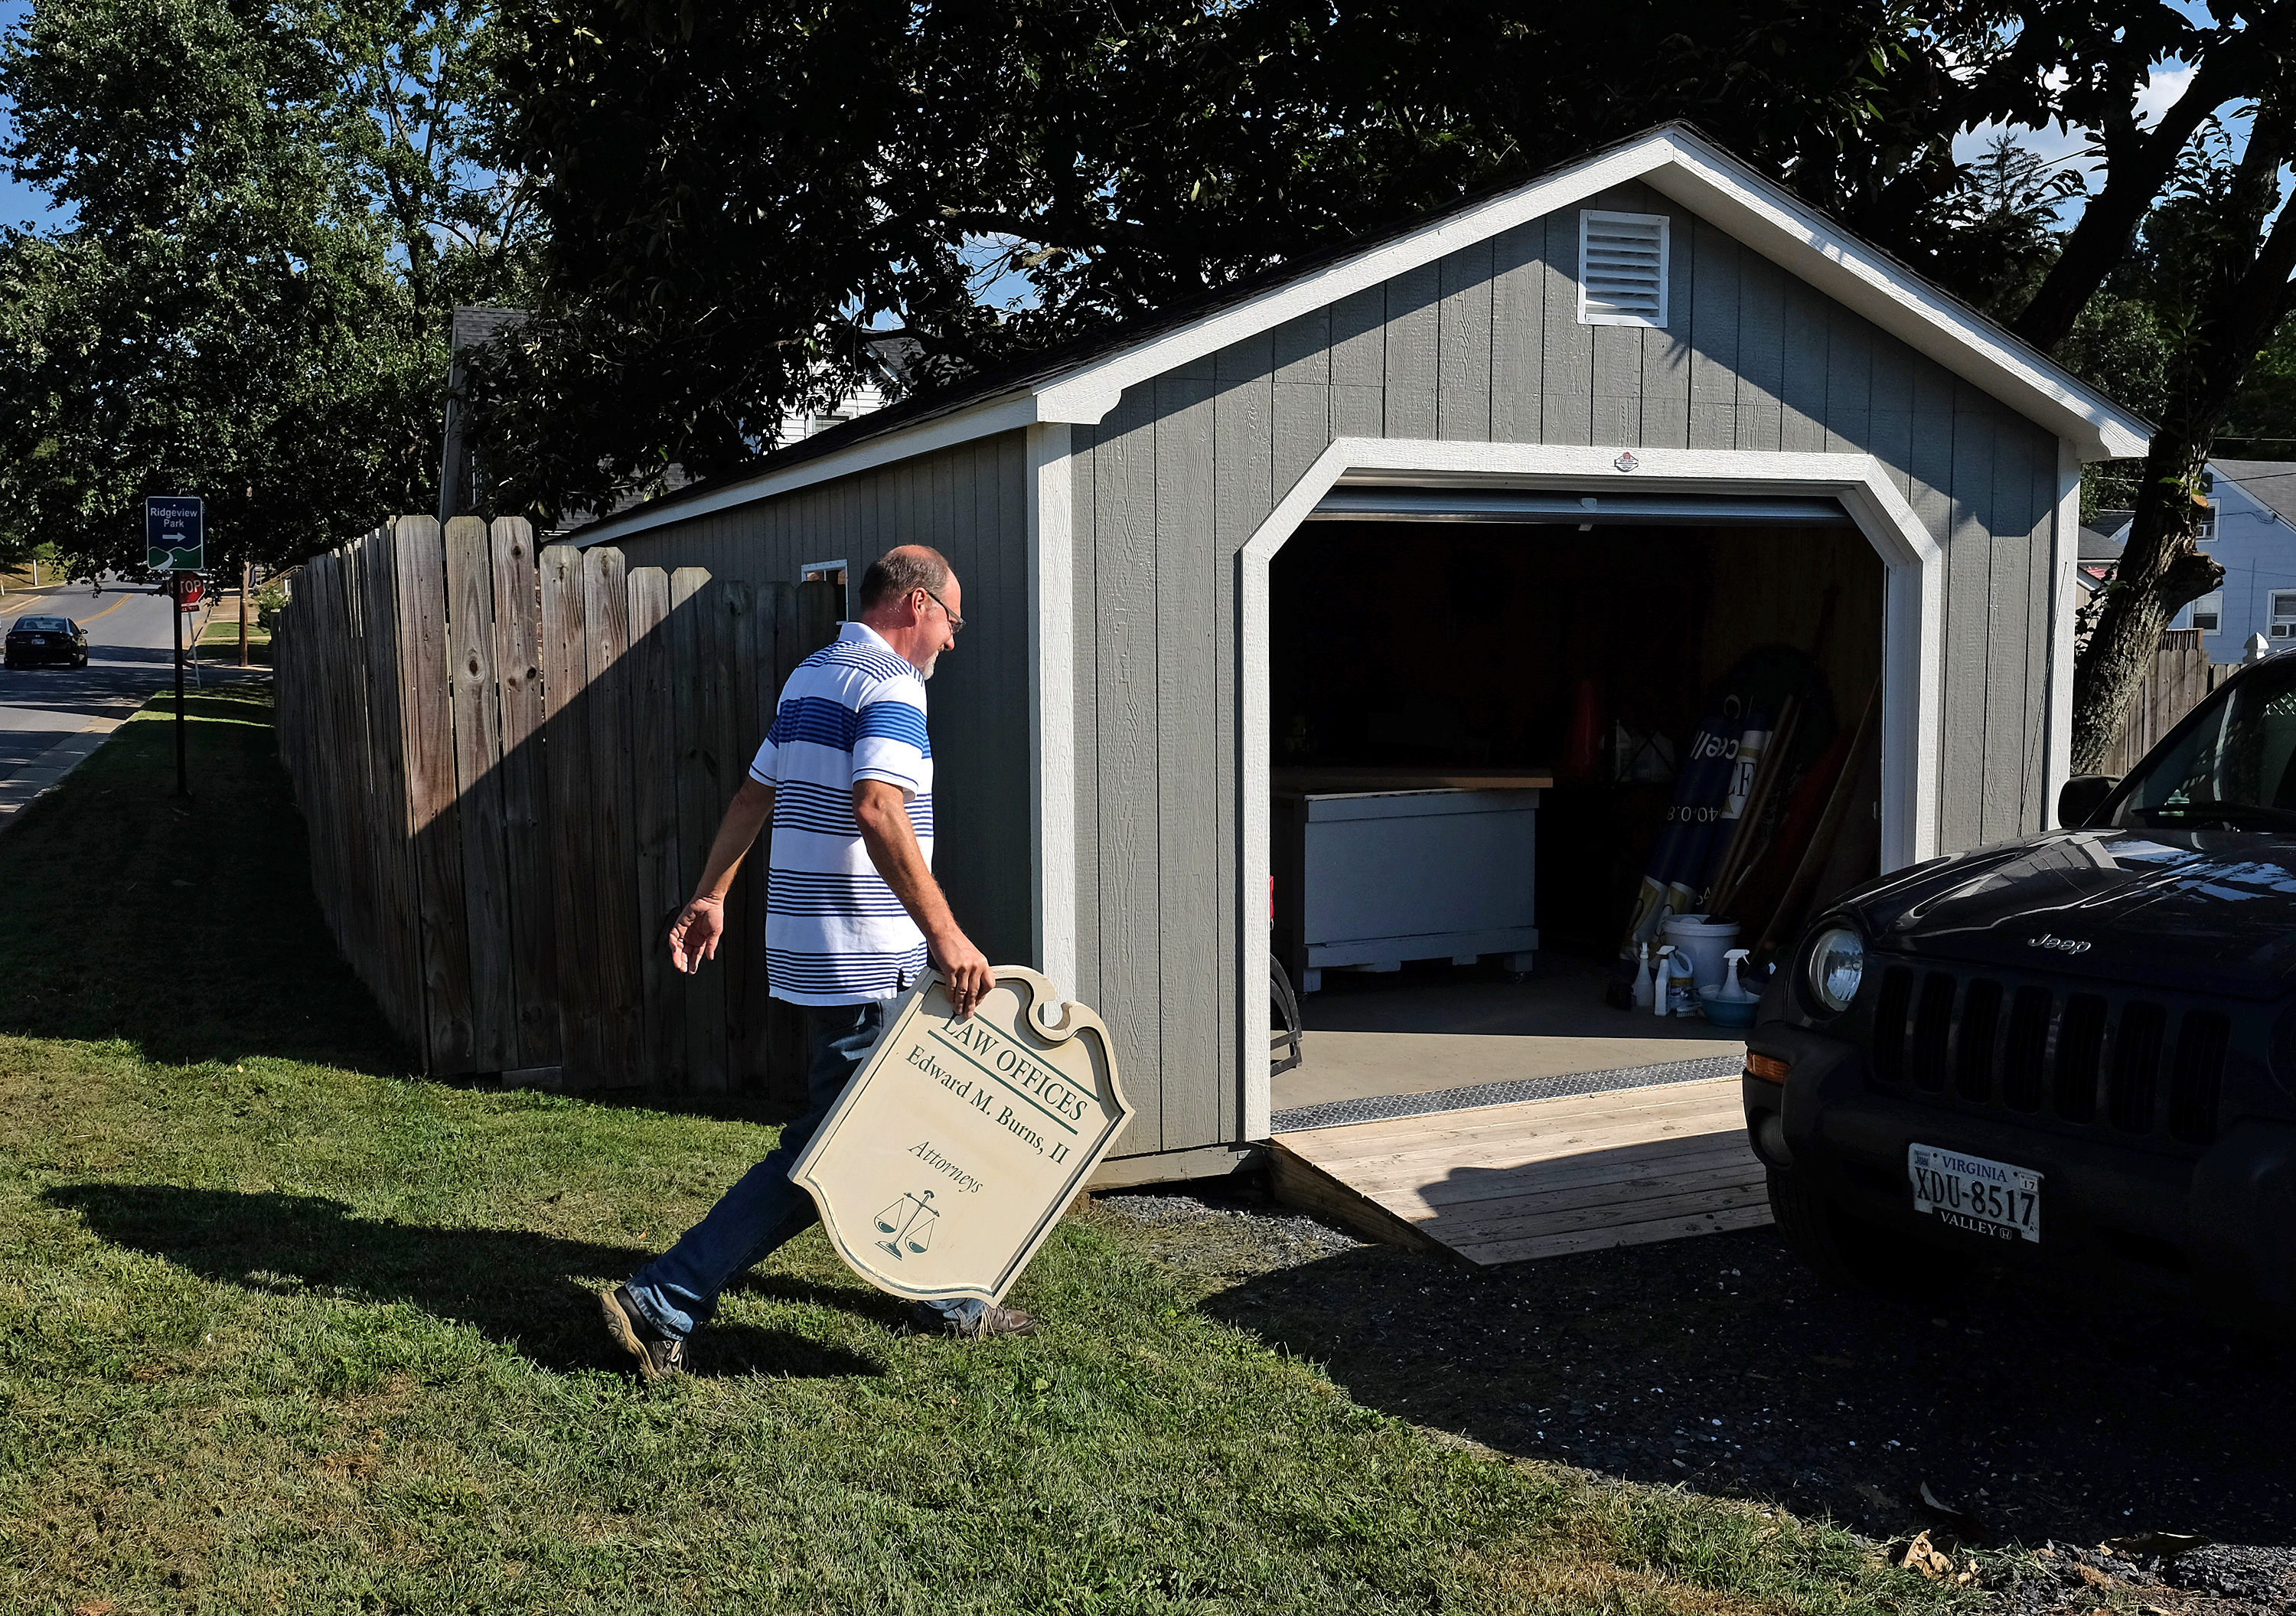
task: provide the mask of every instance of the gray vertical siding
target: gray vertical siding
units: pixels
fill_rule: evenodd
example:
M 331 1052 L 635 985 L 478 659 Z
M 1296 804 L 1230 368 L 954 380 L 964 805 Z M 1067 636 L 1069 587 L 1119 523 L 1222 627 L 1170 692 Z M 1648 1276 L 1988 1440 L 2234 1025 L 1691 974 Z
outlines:
M 1239 551 L 1275 504 L 1336 436 L 1871 453 L 1894 470 L 1900 491 L 1947 553 L 1939 827 L 1947 851 L 2041 826 L 2056 444 L 2053 438 L 1717 229 L 1640 185 L 1626 185 L 1583 204 L 1670 216 L 1669 328 L 1588 327 L 1577 320 L 1578 208 L 1524 225 L 1132 389 L 1102 422 L 1071 429 L 1074 554 L 1078 994 L 1107 1015 L 1137 1116 L 1121 1153 L 1185 1149 L 1241 1136 L 1239 1010 L 1265 996 L 1265 894 L 1237 895 Z M 801 562 L 842 556 L 857 566 L 899 541 L 937 544 L 964 578 L 971 628 L 932 687 L 942 874 L 960 917 L 993 956 L 1029 957 L 1025 447 L 1015 432 L 639 536 L 623 546 L 633 564 L 701 565 L 723 577 L 793 579 Z
M 946 554 L 963 585 L 967 630 L 940 664 L 929 690 L 935 767 L 936 866 L 961 925 L 994 960 L 1020 962 L 1034 956 L 1030 846 L 1026 462 L 1024 437 L 1017 432 L 986 439 L 855 476 L 637 534 L 619 543 L 630 566 L 704 567 L 715 577 L 794 582 L 804 563 L 843 557 L 857 570 L 898 542 L 926 542 Z
M 1897 472 L 1899 488 L 1947 553 L 1939 813 L 1941 848 L 1954 850 L 2041 827 L 2055 439 L 1735 241 L 1641 185 L 1627 185 L 1583 205 L 1669 215 L 1672 242 L 1669 330 L 1583 325 L 1577 319 L 1578 208 L 1534 221 L 1130 390 L 1108 419 L 1075 433 L 1079 992 L 1107 1013 L 1140 1115 L 1119 1151 L 1176 1150 L 1238 1136 L 1237 1005 L 1262 994 L 1264 894 L 1235 896 L 1238 553 L 1261 521 L 1334 436 L 1872 453 Z

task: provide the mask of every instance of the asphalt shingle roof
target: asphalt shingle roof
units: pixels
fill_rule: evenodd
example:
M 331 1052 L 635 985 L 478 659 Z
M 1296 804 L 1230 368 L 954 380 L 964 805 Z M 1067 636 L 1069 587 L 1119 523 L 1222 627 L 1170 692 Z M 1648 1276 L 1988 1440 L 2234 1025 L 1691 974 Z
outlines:
M 2233 481 L 2290 524 L 2296 527 L 2296 462 L 2235 460 L 2216 458 L 2208 463 L 2218 478 Z

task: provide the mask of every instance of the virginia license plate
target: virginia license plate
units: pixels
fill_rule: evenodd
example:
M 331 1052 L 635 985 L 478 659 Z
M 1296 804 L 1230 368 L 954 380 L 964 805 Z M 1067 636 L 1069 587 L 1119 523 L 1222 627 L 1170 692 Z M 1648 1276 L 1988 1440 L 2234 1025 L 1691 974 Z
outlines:
M 2041 1175 L 2034 1170 L 1934 1146 L 1915 1144 L 1908 1146 L 1908 1171 L 1915 1210 L 1934 1216 L 1948 1226 L 2003 1240 L 2017 1238 L 2038 1243 Z

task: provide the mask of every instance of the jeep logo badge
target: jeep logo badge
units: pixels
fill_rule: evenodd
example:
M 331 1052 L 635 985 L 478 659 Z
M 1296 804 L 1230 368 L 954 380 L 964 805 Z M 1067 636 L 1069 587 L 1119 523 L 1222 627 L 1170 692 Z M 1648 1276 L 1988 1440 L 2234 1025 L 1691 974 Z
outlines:
M 2059 938 L 2047 933 L 2029 939 L 2029 947 L 2056 950 L 2070 956 L 2078 956 L 2089 950 L 2094 946 L 2091 942 Z

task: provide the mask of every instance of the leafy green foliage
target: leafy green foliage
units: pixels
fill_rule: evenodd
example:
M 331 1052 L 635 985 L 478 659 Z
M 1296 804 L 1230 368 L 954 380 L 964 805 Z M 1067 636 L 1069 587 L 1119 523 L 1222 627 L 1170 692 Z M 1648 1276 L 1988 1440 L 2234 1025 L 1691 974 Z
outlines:
M 2087 190 L 2082 174 L 2077 168 L 2052 164 L 2003 132 L 1989 142 L 1983 154 L 1965 169 L 1963 183 L 1945 201 L 1939 249 L 1931 267 L 1982 311 L 1999 318 L 2013 318 L 2029 302 L 2059 255 L 2060 209 Z
M 557 510 L 649 485 L 675 462 L 694 475 L 724 470 L 771 447 L 784 409 L 832 395 L 867 365 L 866 340 L 896 332 L 918 345 L 922 379 L 984 369 L 1105 330 L 1491 184 L 1554 165 L 1668 118 L 1690 117 L 1824 201 L 1850 201 L 1943 151 L 1945 133 L 1909 119 L 1894 74 L 1913 55 L 1934 70 L 1939 45 L 1907 34 L 1888 4 L 1657 0 L 1634 12 L 1512 4 L 1159 0 L 1113 9 L 1067 1 L 695 8 L 642 0 L 512 1 L 528 64 L 506 138 L 507 159 L 535 176 L 550 243 L 540 318 L 494 349 L 480 397 L 512 504 Z
M 288 604 L 288 597 L 283 588 L 275 583 L 263 589 L 256 597 L 257 621 L 266 635 L 275 632 Z
M 0 524 L 55 542 L 80 570 L 142 562 L 141 500 L 147 493 L 194 492 L 208 499 L 210 565 L 290 558 L 431 497 L 446 364 L 446 311 L 452 299 L 501 283 L 514 269 L 515 242 L 488 225 L 516 207 L 473 175 L 484 145 L 455 103 L 488 89 L 486 34 L 475 6 L 266 5 L 260 0 L 41 0 L 0 47 L 0 91 L 15 102 L 9 162 L 69 212 L 70 228 L 0 238 Z
M 2296 456 L 2296 319 L 2284 318 L 2268 343 L 2257 357 L 2218 439 L 2219 447 L 2233 456 L 2267 459 Z
M 2148 417 L 2158 414 L 2166 401 L 2176 356 L 2176 332 L 2150 300 L 2103 290 L 2085 306 L 2071 334 L 2057 349 L 2056 357 L 2076 373 Z

